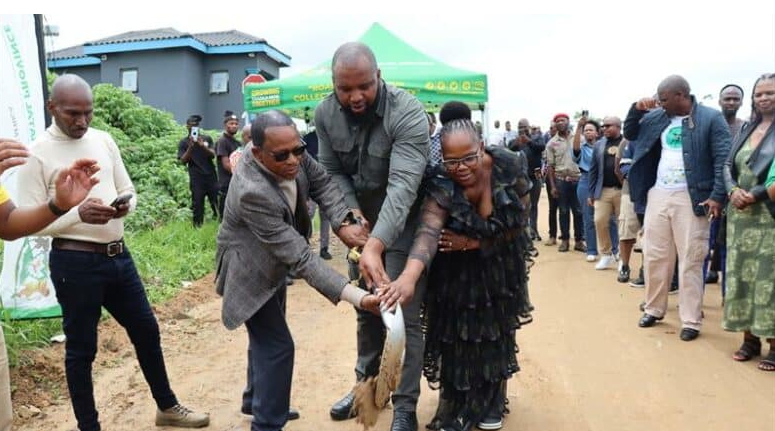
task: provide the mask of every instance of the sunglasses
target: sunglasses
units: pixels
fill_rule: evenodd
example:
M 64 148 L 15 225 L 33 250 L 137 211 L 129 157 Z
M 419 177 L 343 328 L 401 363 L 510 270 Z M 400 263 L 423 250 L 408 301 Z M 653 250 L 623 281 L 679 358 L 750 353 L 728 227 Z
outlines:
M 477 153 L 458 159 L 446 159 L 441 161 L 445 169 L 449 171 L 454 171 L 458 169 L 461 163 L 467 167 L 471 168 L 475 166 L 478 162 L 480 157 L 480 151 L 475 152 Z
M 306 148 L 307 144 L 302 140 L 300 140 L 300 145 L 292 150 L 288 150 L 277 153 L 272 152 L 267 150 L 268 153 L 273 157 L 276 162 L 283 162 L 289 159 L 290 155 L 292 154 L 297 157 L 301 156 L 306 152 Z

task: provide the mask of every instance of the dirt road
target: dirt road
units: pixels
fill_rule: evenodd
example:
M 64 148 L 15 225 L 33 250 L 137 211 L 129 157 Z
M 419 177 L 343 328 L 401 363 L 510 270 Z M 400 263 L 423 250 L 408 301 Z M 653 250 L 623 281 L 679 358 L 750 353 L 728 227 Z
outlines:
M 594 431 L 621 430 L 728 431 L 732 430 L 775 431 L 775 374 L 757 371 L 756 362 L 736 363 L 730 357 L 742 336 L 720 330 L 721 307 L 719 285 L 710 285 L 705 296 L 705 324 L 700 338 L 689 343 L 678 340 L 677 298 L 671 295 L 669 316 L 652 329 L 637 328 L 642 290 L 617 283 L 615 271 L 597 271 L 578 253 L 560 253 L 541 245 L 539 260 L 532 273 L 531 294 L 536 309 L 534 322 L 518 333 L 522 371 L 508 384 L 511 413 L 505 420 L 504 430 Z M 211 431 L 249 430 L 249 420 L 239 414 L 241 391 L 245 382 L 247 336 L 245 330 L 226 331 L 220 322 L 220 301 L 212 289 L 211 276 L 193 284 L 171 303 L 158 308 L 164 349 L 173 388 L 183 404 L 212 413 Z M 301 411 L 302 419 L 287 424 L 286 431 L 355 431 L 361 429 L 352 421 L 334 423 L 327 416 L 331 403 L 349 390 L 353 382 L 355 321 L 353 309 L 343 304 L 335 308 L 301 280 L 288 289 L 288 318 L 297 345 L 292 404 Z M 95 367 L 95 386 L 102 425 L 105 431 L 153 431 L 154 405 L 125 336 L 111 321 L 101 329 L 100 350 Z M 65 390 L 17 387 L 17 409 L 35 417 L 16 421 L 18 431 L 70 431 L 76 426 Z M 62 346 L 44 352 L 40 369 L 61 381 Z M 438 395 L 423 382 L 418 414 L 421 426 L 431 418 Z M 389 430 L 391 412 L 384 411 L 375 430 Z M 344 272 L 343 249 L 336 243 L 334 265 Z M 28 413 L 27 404 L 43 403 L 42 413 Z

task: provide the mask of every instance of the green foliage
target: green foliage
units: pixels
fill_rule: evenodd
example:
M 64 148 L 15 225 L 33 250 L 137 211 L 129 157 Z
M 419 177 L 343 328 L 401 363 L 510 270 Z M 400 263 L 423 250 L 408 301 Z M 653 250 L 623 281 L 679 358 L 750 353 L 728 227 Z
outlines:
M 215 238 L 218 227 L 216 222 L 206 222 L 201 229 L 193 229 L 189 220 L 173 222 L 157 229 L 127 234 L 126 241 L 145 286 L 147 294 L 151 303 L 159 303 L 173 296 L 183 281 L 195 280 L 212 271 L 215 254 Z M 0 323 L 3 327 L 11 365 L 25 364 L 25 351 L 47 346 L 51 337 L 62 332 L 61 319 L 46 319 L 15 321 L 4 319 Z
M 141 100 L 131 93 L 108 84 L 99 84 L 94 87 L 94 115 L 91 127 L 106 131 L 111 134 L 121 150 L 124 163 L 135 186 L 138 196 L 138 208 L 127 218 L 126 226 L 129 231 L 137 231 L 157 227 L 167 222 L 177 220 L 190 220 L 190 193 L 186 167 L 177 161 L 177 150 L 180 139 L 187 133 L 185 128 L 176 124 L 171 114 L 143 104 Z

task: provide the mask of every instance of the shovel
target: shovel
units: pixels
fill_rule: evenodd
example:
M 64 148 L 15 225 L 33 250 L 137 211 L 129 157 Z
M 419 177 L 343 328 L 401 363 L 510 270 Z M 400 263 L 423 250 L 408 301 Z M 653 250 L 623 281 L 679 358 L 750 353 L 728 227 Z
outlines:
M 362 424 L 366 430 L 375 424 L 380 410 L 384 409 L 390 398 L 391 393 L 395 391 L 400 381 L 405 352 L 406 334 L 403 313 L 400 304 L 396 304 L 395 310 L 391 311 L 384 307 L 380 309 L 382 321 L 386 329 L 386 333 L 378 375 L 357 384 L 354 390 L 355 394 L 354 408 L 357 415 L 356 422 Z M 347 254 L 348 261 L 355 264 L 359 261 L 360 252 L 354 248 Z

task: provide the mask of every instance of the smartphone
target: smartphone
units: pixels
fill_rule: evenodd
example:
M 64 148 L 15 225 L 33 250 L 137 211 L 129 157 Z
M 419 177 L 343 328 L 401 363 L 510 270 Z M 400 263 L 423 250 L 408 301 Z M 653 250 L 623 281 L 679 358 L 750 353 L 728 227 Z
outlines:
M 191 128 L 191 132 L 190 136 L 192 140 L 196 142 L 198 140 L 199 134 L 199 127 L 195 126 L 192 126 Z
M 582 116 L 584 117 L 588 117 L 589 113 L 589 111 L 587 110 L 582 110 Z
M 122 205 L 126 204 L 130 201 L 134 194 L 130 193 L 126 193 L 124 194 L 119 196 L 109 205 L 111 206 L 118 210 L 120 205 Z

